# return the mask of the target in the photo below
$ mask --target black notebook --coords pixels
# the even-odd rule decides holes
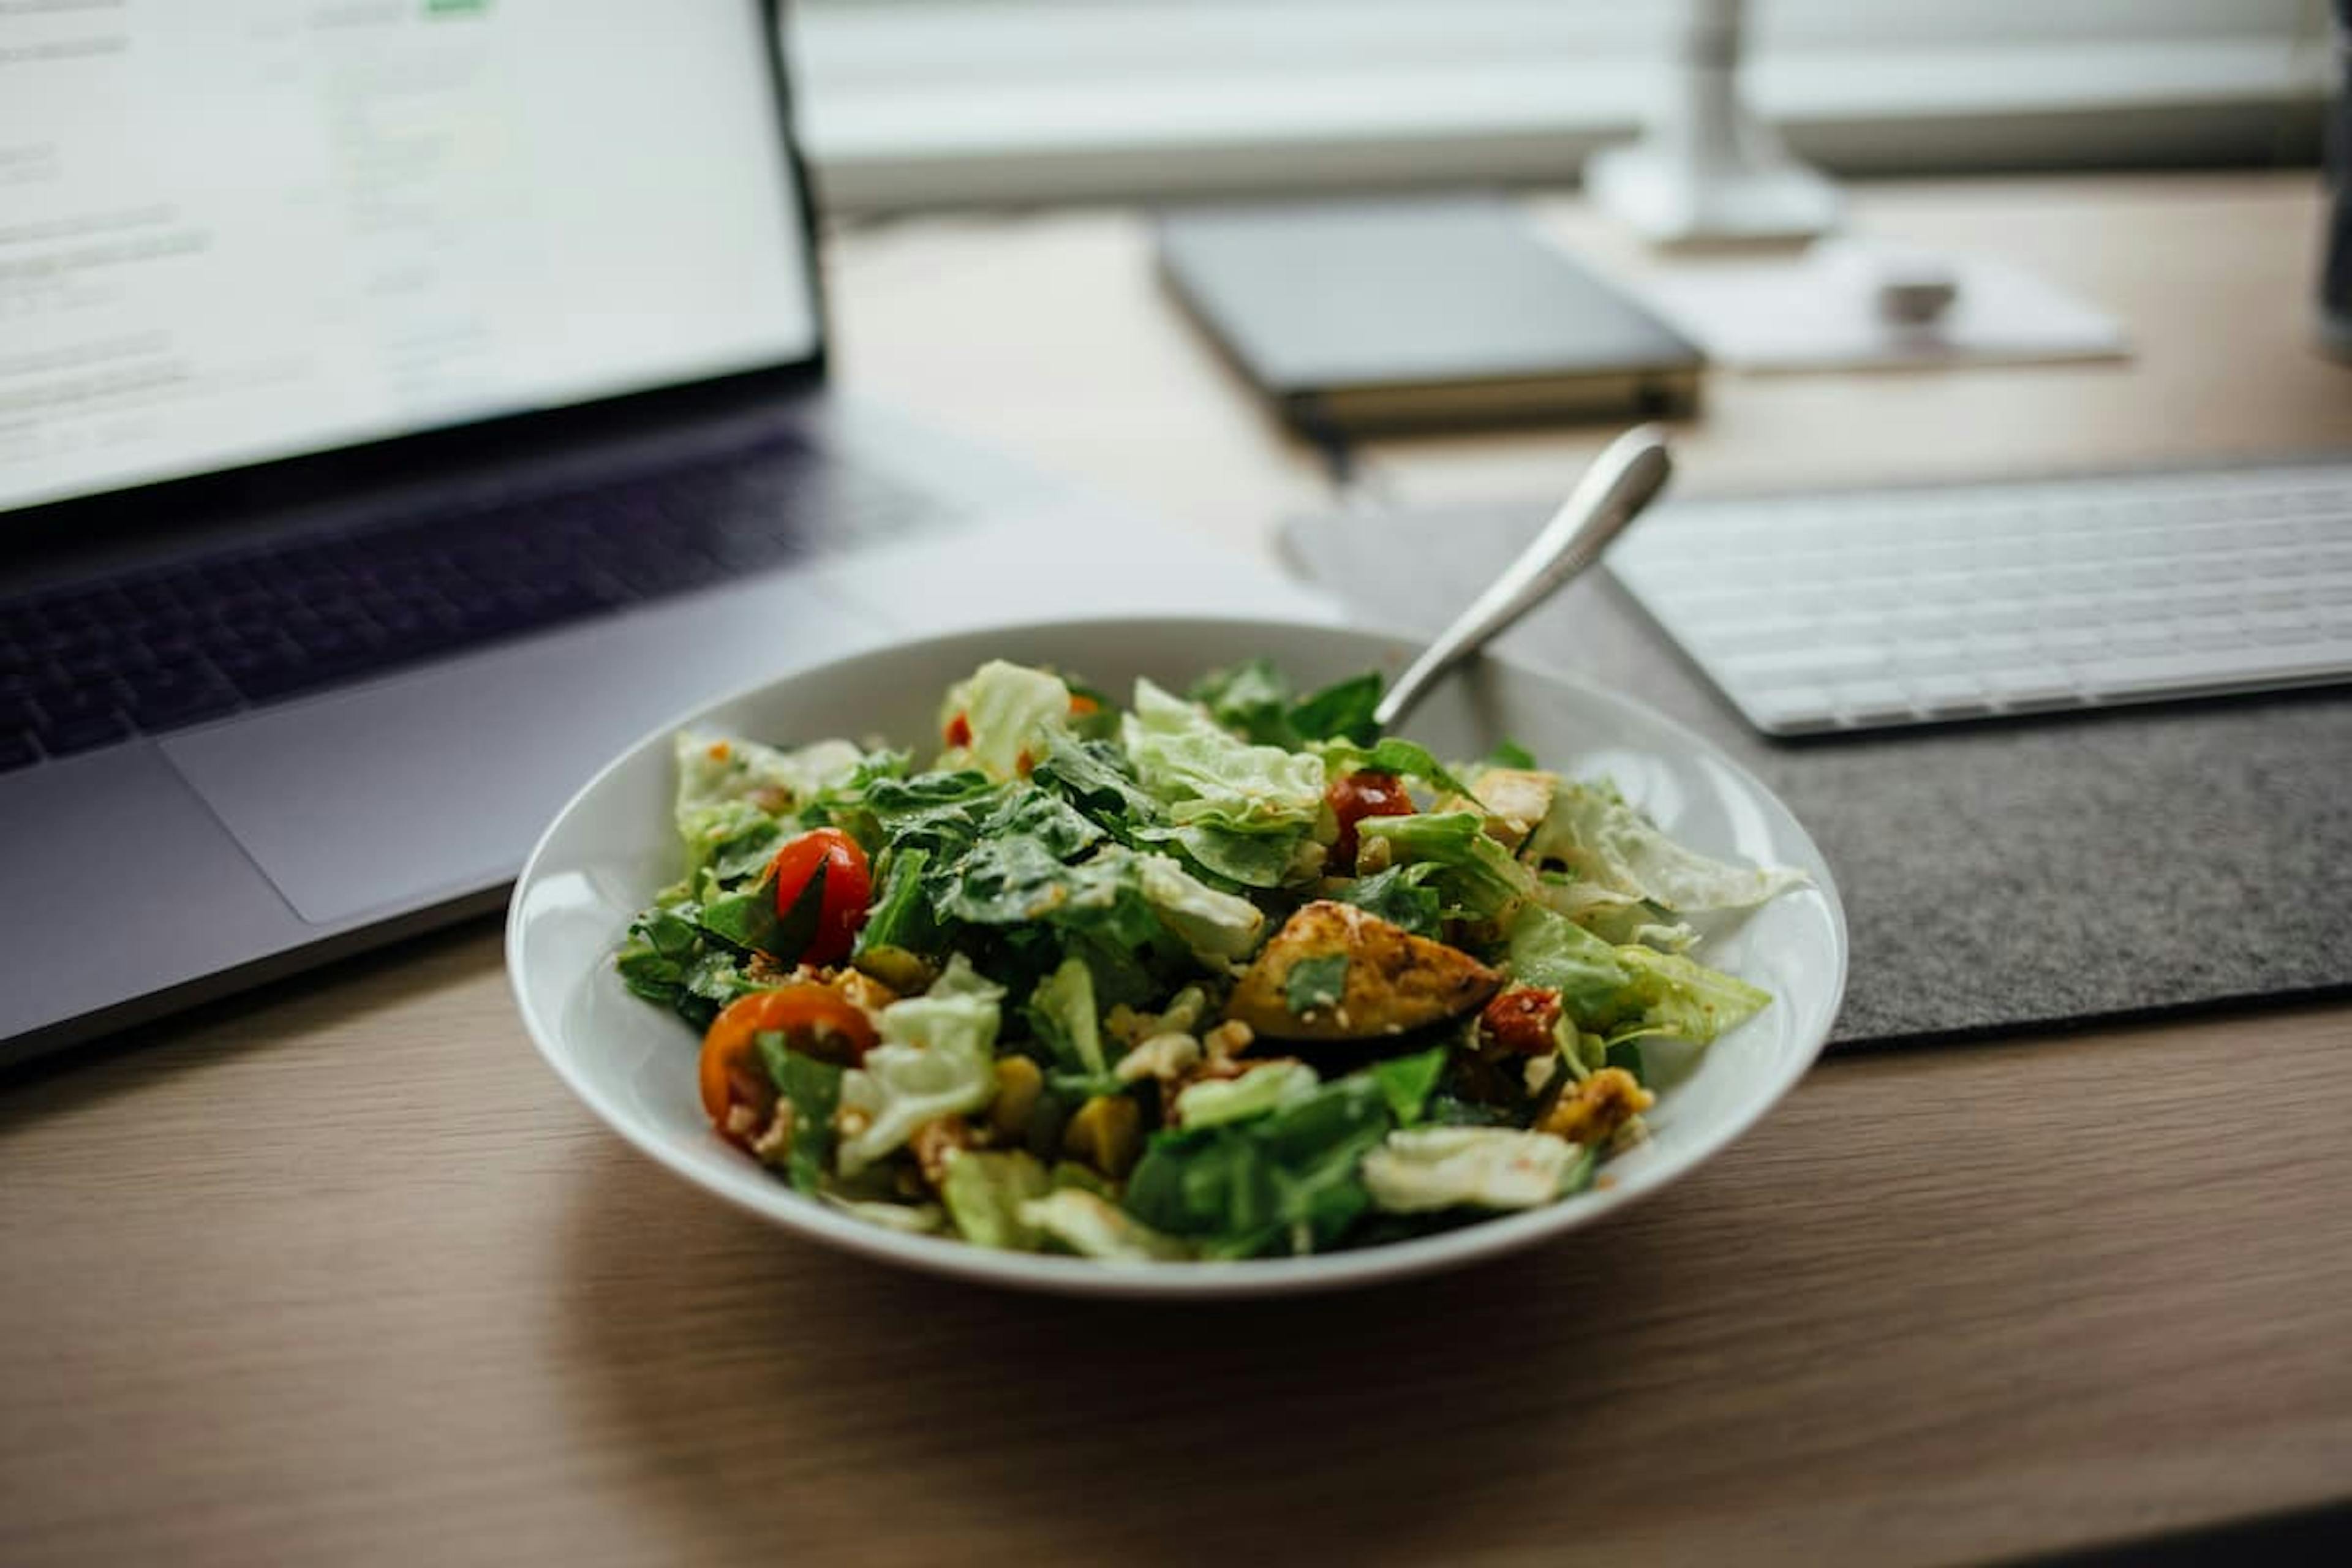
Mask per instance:
[[[1696,406],[1701,357],[1695,348],[1627,295],[1547,241],[1511,204],[1491,196],[1449,197],[1197,207],[1164,214],[1158,226],[1159,264],[1171,290],[1243,374],[1296,425],[1352,430],[1572,417],[1610,418],[1684,413]]]

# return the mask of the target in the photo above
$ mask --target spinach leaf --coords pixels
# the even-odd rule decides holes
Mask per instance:
[[[1508,737],[1498,741],[1484,760],[1489,766],[1519,770],[1531,770],[1539,766],[1535,754]]]
[[[1290,709],[1287,719],[1294,734],[1301,740],[1345,739],[1360,745],[1370,745],[1381,733],[1373,715],[1382,692],[1382,679],[1377,672],[1366,672],[1313,692]]]
[[[1031,775],[1033,784],[1055,792],[1107,826],[1139,826],[1157,822],[1161,812],[1158,801],[1140,788],[1117,743],[1107,740],[1081,740],[1056,733],[1048,740],[1045,757],[1037,763]]]
[[[1130,1176],[1125,1203],[1130,1213],[1155,1228],[1197,1239],[1205,1257],[1245,1257],[1280,1246],[1298,1252],[1330,1246],[1364,1213],[1370,1202],[1357,1172],[1364,1154],[1381,1142],[1392,1124],[1386,1100],[1377,1084],[1361,1076],[1329,1084],[1270,1115],[1158,1137]]]
[[[852,956],[881,948],[896,948],[915,952],[931,952],[940,944],[941,931],[925,891],[925,878],[931,862],[931,852],[919,846],[885,850],[880,865],[880,889],[867,919],[856,936]]]
[[[1268,659],[1261,657],[1205,674],[1188,689],[1186,697],[1205,706],[1217,722],[1254,743],[1297,748],[1299,738],[1287,719],[1292,692],[1287,682]]]
[[[1646,1087],[1645,1070],[1642,1050],[1637,1040],[1626,1039],[1606,1046],[1603,1066],[1622,1068],[1631,1074],[1637,1082]]]
[[[702,931],[736,948],[788,956],[778,944],[780,921],[774,905],[774,883],[764,879],[751,886],[720,895],[702,905],[699,921]],[[813,883],[822,881],[822,868]]]
[[[1411,1056],[1389,1058],[1376,1063],[1368,1070],[1380,1089],[1393,1117],[1401,1126],[1411,1127],[1421,1121],[1431,1096],[1447,1065],[1447,1049],[1443,1045]]]

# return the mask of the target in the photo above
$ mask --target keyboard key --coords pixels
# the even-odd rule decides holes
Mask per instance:
[[[80,713],[71,718],[47,722],[37,731],[41,747],[53,756],[65,756],[129,738],[131,732],[129,723],[120,715],[111,711]]]
[[[2085,687],[2096,696],[2125,697],[2175,690],[2190,691],[2221,686],[2250,686],[2305,681],[2352,673],[2352,641],[2335,640],[2295,647],[2215,650],[2131,659],[2108,659],[2085,666],[2078,672]]]
[[[1839,710],[1849,721],[1858,724],[1882,723],[1916,718],[1918,711],[1903,685],[1888,679],[1846,682],[1835,689]]]
[[[1759,725],[1774,733],[1792,733],[1832,728],[1836,722],[1836,703],[1827,689],[1816,686],[1771,687],[1742,693],[1739,700]]]
[[[1987,693],[1973,676],[1952,674],[1936,674],[1909,678],[1906,683],[1916,705],[1934,716],[1954,717],[1986,712],[1990,705]]]

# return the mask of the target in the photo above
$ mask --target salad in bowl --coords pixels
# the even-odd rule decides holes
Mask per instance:
[[[677,1016],[675,1074],[692,1082],[711,1135],[779,1186],[868,1226],[1007,1252],[1065,1254],[1108,1263],[1235,1262],[1371,1248],[1567,1203],[1612,1180],[1611,1163],[1643,1145],[1660,1100],[1700,1053],[1776,1005],[1768,989],[1710,964],[1709,932],[1808,883],[1801,870],[1720,860],[1676,843],[1601,775],[1574,776],[1506,742],[1480,758],[1445,758],[1377,728],[1377,671],[1297,692],[1262,658],[1207,672],[1179,691],[1140,676],[1112,691],[1066,668],[990,658],[947,688],[923,744],[690,727],[673,737],[675,877],[614,940],[612,971],[633,994]]]

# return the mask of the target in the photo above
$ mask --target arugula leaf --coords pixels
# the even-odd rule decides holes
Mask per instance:
[[[1382,691],[1382,679],[1377,672],[1367,672],[1335,683],[1304,698],[1289,710],[1287,719],[1293,733],[1304,741],[1342,738],[1360,745],[1370,745],[1381,733],[1373,715]]]
[[[1367,1069],[1381,1089],[1394,1118],[1402,1126],[1412,1127],[1422,1121],[1430,1098],[1447,1065],[1447,1049],[1441,1046],[1413,1055],[1383,1059]]]
[[[1349,956],[1344,952],[1302,957],[1294,963],[1285,979],[1285,1004],[1293,1016],[1303,1016],[1316,1009],[1336,1006],[1343,996]]]
[[[1437,890],[1427,885],[1440,869],[1433,862],[1418,862],[1393,866],[1372,876],[1356,879],[1332,895],[1336,900],[1355,905],[1414,934],[1430,938],[1441,935],[1443,901]]]

